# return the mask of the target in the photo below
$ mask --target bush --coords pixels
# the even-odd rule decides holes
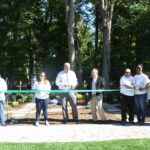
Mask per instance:
[[[77,93],[76,96],[77,100],[84,99],[84,95]]]
[[[31,102],[32,100],[33,95],[31,94],[27,94],[29,93],[25,94],[27,93],[23,94],[17,93],[19,94],[15,93],[16,94],[13,93],[11,94],[6,94],[6,100],[10,106],[15,107],[19,105],[20,104],[27,102]]]

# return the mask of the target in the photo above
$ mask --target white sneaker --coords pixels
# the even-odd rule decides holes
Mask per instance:
[[[39,122],[37,120],[35,123],[35,126],[39,127]]]
[[[49,122],[47,121],[45,121],[45,125],[48,126],[49,126]]]

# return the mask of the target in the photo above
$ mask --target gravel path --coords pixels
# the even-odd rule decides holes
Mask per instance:
[[[131,125],[121,126],[119,121],[112,121],[110,120],[114,117],[119,120],[120,120],[120,111],[117,106],[116,108],[115,106],[104,103],[104,107],[107,112],[109,112],[110,121],[104,122],[100,122],[96,124],[94,124],[91,122],[79,122],[78,124],[72,123],[64,124],[60,123],[58,124],[53,121],[54,122],[51,122],[50,126],[46,126],[42,124],[38,127],[36,127],[32,125],[32,121],[28,124],[19,124],[15,123],[6,127],[1,127],[0,125],[0,142],[65,142],[86,141],[100,141],[118,139],[146,138],[150,138],[150,123],[147,121],[146,125],[142,126],[135,125]],[[16,118],[21,118],[33,113],[35,116],[35,104],[33,103],[28,103],[22,107],[18,110],[14,110],[9,112],[9,117]],[[86,114],[82,114],[80,117],[86,118]],[[91,113],[87,115],[91,117]],[[52,110],[56,113],[52,108],[51,110],[52,112]],[[54,117],[56,117],[55,114]]]
[[[73,125],[54,125],[46,126],[42,125],[38,127],[33,126],[31,125],[25,126],[21,126],[15,125],[4,127],[0,127],[0,131],[1,135],[0,138],[0,142],[66,142],[85,141],[100,141],[116,139],[143,138],[150,138],[150,129],[149,124],[148,124],[144,126],[138,126],[136,125],[132,126],[126,125],[128,126],[122,126],[118,124],[75,124]]]

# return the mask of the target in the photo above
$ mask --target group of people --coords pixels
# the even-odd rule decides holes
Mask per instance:
[[[120,82],[120,92],[122,96],[121,103],[121,124],[126,124],[127,120],[127,112],[129,109],[129,121],[132,125],[134,122],[134,113],[136,107],[137,118],[139,124],[143,124],[145,121],[146,108],[147,90],[150,86],[150,81],[147,76],[143,72],[143,65],[139,64],[136,68],[137,74],[133,77],[129,68],[125,69],[125,74],[121,77]],[[73,122],[78,122],[78,113],[75,94],[73,91],[77,85],[77,79],[76,75],[74,71],[70,70],[70,63],[66,62],[62,71],[59,72],[56,78],[55,83],[58,87],[59,90],[71,90],[66,92],[64,91],[60,92],[59,94],[61,102],[63,119],[63,123],[67,123],[68,119],[68,112],[67,103],[69,102],[72,109]],[[99,75],[97,68],[93,68],[91,72],[91,76],[87,82],[87,89],[94,91],[87,93],[90,99],[91,110],[92,114],[93,121],[96,122],[100,116],[101,120],[106,120],[106,116],[102,106],[103,96],[102,92],[97,91],[105,88],[105,82],[103,77]],[[39,126],[41,110],[43,110],[44,119],[45,121],[45,125],[49,126],[48,117],[48,113],[47,111],[49,102],[50,94],[49,90],[51,90],[51,85],[49,81],[46,77],[45,72],[41,72],[38,76],[36,81],[33,86],[33,90],[47,90],[47,92],[43,91],[37,92],[35,94],[36,114],[36,118],[35,125]],[[0,92],[0,123],[2,126],[6,126],[4,115],[4,105],[5,97],[4,92]],[[7,85],[4,79],[0,78],[0,90],[7,90]]]
[[[72,113],[73,119],[74,122],[78,122],[78,113],[77,109],[76,98],[75,94],[72,90],[73,90],[76,88],[77,84],[77,79],[76,75],[74,71],[70,70],[70,65],[67,61],[65,64],[64,62],[64,69],[60,72],[58,74],[56,78],[55,83],[58,87],[59,90],[71,90],[71,91],[64,92],[64,91],[59,93],[60,98],[61,102],[62,109],[63,121],[65,123],[67,123],[68,119],[68,112],[67,103],[69,102],[72,109]],[[35,93],[36,113],[36,120],[35,125],[38,126],[39,126],[39,122],[41,109],[43,110],[45,125],[49,125],[48,119],[47,116],[47,112],[49,97],[49,93],[47,92],[37,92],[39,93]],[[103,97],[101,92],[92,92],[91,94],[90,92],[91,102],[91,106],[93,119],[95,122],[98,118],[97,113],[97,110],[99,114],[103,120],[107,120],[106,119],[102,106],[102,101]],[[104,88],[105,86],[104,78],[98,76],[98,70],[95,68],[93,68],[91,74],[92,75],[88,83],[88,89],[96,90]],[[46,75],[43,71],[39,76],[38,79],[33,86],[33,89],[38,90],[50,90],[51,88],[50,82],[47,80]]]
[[[78,113],[75,94],[73,91],[76,87],[78,82],[77,83],[77,78],[75,72],[71,70],[70,69],[70,63],[66,62],[62,71],[59,72],[56,78],[55,83],[58,87],[59,90],[71,90],[71,91],[65,92],[63,91],[59,93],[60,98],[61,102],[63,118],[63,122],[67,124],[68,118],[68,112],[67,103],[69,102],[72,109],[72,113],[73,119],[74,122],[78,122]],[[51,90],[51,85],[49,81],[46,77],[46,76],[45,72],[41,72],[38,76],[36,81],[33,86],[32,89],[37,90],[47,90],[47,92],[45,91],[36,92],[35,94],[36,114],[36,118],[35,125],[39,127],[41,110],[43,111],[44,119],[45,121],[45,125],[49,126],[48,117],[48,113],[47,111],[49,102],[50,94],[49,90]],[[100,116],[102,120],[106,120],[106,119],[102,106],[102,101],[103,97],[102,92],[91,92],[93,93],[89,93],[89,94],[91,101],[91,106],[93,119],[95,122],[98,118],[97,113],[97,111]],[[87,89],[94,90],[96,90],[104,88],[105,86],[104,78],[98,76],[98,69],[94,68],[93,68],[91,72],[91,78],[89,79]],[[0,92],[0,123],[2,126],[6,126],[5,122],[4,113],[4,106],[5,96],[4,92]],[[4,79],[0,78],[0,90],[7,90],[7,85]]]
[[[138,64],[136,67],[136,74],[134,77],[131,75],[131,71],[129,68],[125,69],[125,72],[123,76],[121,77],[120,82],[120,92],[122,97],[121,100],[121,124],[124,125],[127,123],[127,111],[129,115],[128,121],[130,122],[128,123],[134,124],[134,114],[136,113],[139,126],[145,123],[146,109],[146,100],[150,98],[146,97],[150,94],[147,92],[150,87],[150,81],[148,77],[148,76],[143,73],[143,66],[142,64]]]

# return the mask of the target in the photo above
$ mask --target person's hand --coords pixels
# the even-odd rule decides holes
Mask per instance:
[[[75,89],[76,87],[77,86],[71,85],[71,89]]]
[[[64,87],[71,87],[71,85],[69,84],[64,84]]]
[[[139,88],[139,91],[142,91],[146,88]]]
[[[89,96],[89,93],[85,93],[86,96]]]

